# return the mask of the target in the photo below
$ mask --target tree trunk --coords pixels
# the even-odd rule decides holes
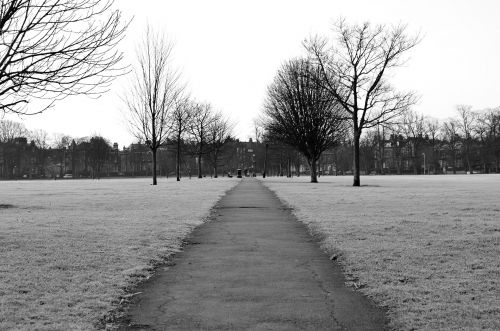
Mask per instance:
[[[265,154],[264,165],[263,178],[266,178],[267,170],[268,153],[268,145],[266,142],[265,147]]]
[[[177,137],[177,145],[176,162],[176,173],[177,181],[180,181],[180,145],[180,132],[179,130]]]
[[[156,152],[157,152],[156,148],[154,149],[152,149],[153,164],[152,173],[153,181],[153,185],[157,185],[157,175],[156,171],[157,157]]]
[[[217,150],[215,150],[214,155],[214,178],[218,178],[218,173],[217,164],[218,154]]]
[[[418,169],[420,164],[419,159],[417,151],[417,147],[415,144],[413,147],[413,169],[414,175],[418,175]]]
[[[360,186],[360,140],[361,130],[359,129],[355,129],[354,132],[354,158],[353,171],[354,175],[353,182],[353,186]]]
[[[314,159],[310,160],[309,159],[309,163],[311,170],[311,183],[316,183],[318,182],[317,177],[317,161]]]
[[[288,155],[287,162],[287,178],[291,178],[292,177],[291,172],[291,162],[290,155]]]

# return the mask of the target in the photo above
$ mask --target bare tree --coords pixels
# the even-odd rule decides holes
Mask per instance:
[[[322,85],[318,84],[318,79],[321,74],[321,68],[308,60],[299,59],[286,62],[278,72],[273,83],[268,89],[264,110],[265,115],[268,119],[264,123],[268,135],[281,142],[297,148],[306,158],[311,170],[311,182],[317,182],[317,163],[322,153],[327,149],[334,146],[344,134],[345,128],[344,122],[345,115],[343,110],[329,91]]]
[[[77,94],[100,94],[106,90],[113,79],[125,71],[117,66],[123,55],[114,48],[122,38],[128,23],[123,23],[120,11],[111,9],[114,0],[0,0],[0,111],[4,113],[32,114],[42,112],[53,104],[55,100]],[[36,110],[25,107],[33,98],[44,99],[49,103]]]
[[[28,135],[28,131],[22,123],[17,122],[9,120],[0,120],[0,142],[12,142],[15,138],[24,137]]]
[[[131,83],[130,90],[126,92],[123,98],[129,111],[128,118],[132,133],[141,141],[145,142],[152,152],[153,174],[153,185],[157,185],[157,151],[169,134],[170,127],[169,118],[170,114],[175,108],[175,102],[182,92],[182,87],[179,83],[179,73],[172,68],[171,61],[173,45],[161,37],[152,32],[148,27],[144,38],[137,51],[137,66],[134,71],[134,77]]]
[[[44,130],[40,129],[36,129],[36,130],[29,131],[29,139],[34,142],[34,143],[38,148],[42,149],[46,149],[49,147],[48,138],[48,133]]]
[[[61,177],[62,178],[66,171],[66,154],[69,146],[70,146],[73,139],[71,136],[63,134],[57,133],[53,135],[52,142],[53,148],[54,146],[57,150],[58,148],[59,160],[58,166],[59,168],[59,177]],[[54,172],[54,176],[55,178],[55,174]]]
[[[183,136],[187,131],[189,129],[193,114],[193,102],[188,99],[188,97],[179,97],[176,101],[171,115],[173,124],[172,132],[173,132],[176,143],[177,148],[176,155],[176,171],[177,181],[180,181],[180,175],[181,153],[181,144]]]
[[[420,163],[420,157],[422,150],[423,137],[425,132],[425,125],[424,116],[412,110],[408,110],[403,113],[402,119],[400,125],[401,131],[405,136],[407,142],[411,148],[411,154],[410,156],[412,161],[413,169],[415,176],[418,172],[418,166]]]
[[[209,126],[213,119],[213,115],[212,106],[208,103],[197,103],[194,108],[193,112],[194,111],[189,131],[191,132],[191,136],[196,144],[196,150],[198,173],[198,178],[203,178],[202,169],[202,159],[205,152],[204,148],[207,142],[208,136],[208,130]]]
[[[209,147],[210,145],[211,151],[212,161],[214,174],[214,178],[218,178],[218,164],[221,151],[223,147],[228,141],[232,136],[233,125],[229,122],[231,121],[220,112],[214,114],[208,126],[207,134],[208,142]]]
[[[255,136],[255,140],[258,144],[259,143],[262,141],[264,134],[264,129],[262,125],[261,120],[260,118],[256,118],[253,120],[254,132]]]
[[[431,168],[436,174],[436,170],[439,168],[438,157],[439,150],[437,147],[439,139],[440,131],[440,124],[438,120],[427,116],[424,120],[425,131],[428,136],[431,147],[431,154],[428,163]]]
[[[457,105],[458,121],[459,125],[458,126],[462,140],[463,154],[465,157],[467,167],[467,171],[471,174],[473,173],[473,170],[471,162],[471,152],[473,141],[474,128],[476,125],[477,114],[472,111],[472,107],[467,105]]]
[[[479,112],[474,130],[476,135],[478,136],[482,144],[481,153],[484,171],[489,172],[491,168],[486,165],[491,163],[497,173],[499,172],[500,154],[500,107],[490,109],[486,109]]]
[[[48,150],[49,146],[48,138],[48,134],[45,130],[39,129],[31,130],[28,135],[31,142],[37,147],[34,151],[37,159],[36,166],[40,174],[44,176],[45,174],[46,163],[49,152]]]
[[[407,36],[405,26],[397,26],[390,28],[383,25],[373,26],[369,23],[358,25],[349,25],[341,18],[335,26],[335,43],[332,47],[328,47],[328,40],[323,38],[312,38],[303,44],[320,66],[322,74],[321,82],[350,116],[352,122],[354,149],[354,177],[353,186],[360,186],[359,147],[360,139],[363,129],[373,127],[383,122],[388,122],[415,103],[417,99],[413,93],[401,93],[396,91],[385,78],[388,72],[404,63],[403,55],[417,44],[419,40],[418,36],[412,37]]]
[[[459,133],[459,122],[455,119],[450,119],[447,121],[443,122],[442,130],[443,132],[443,137],[445,141],[445,147],[448,153],[451,157],[453,166],[453,173],[456,174],[457,160],[461,145]]]

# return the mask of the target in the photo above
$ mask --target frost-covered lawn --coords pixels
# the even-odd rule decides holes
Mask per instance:
[[[378,304],[388,307],[392,327],[399,330],[475,330],[479,329],[500,330],[500,175],[449,175],[445,176],[397,176],[361,177],[362,187],[352,188],[352,177],[321,177],[318,184],[307,183],[308,178],[269,178],[262,181],[283,200],[292,206],[299,219],[308,224],[312,231],[319,235],[325,248],[344,265],[350,284],[374,298]]]
[[[97,327],[99,321],[107,312],[115,307],[130,285],[151,274],[151,267],[178,249],[182,239],[209,214],[210,209],[227,189],[235,185],[238,181],[225,178],[200,180],[194,179],[172,180],[160,180],[157,187],[150,185],[151,179],[24,181],[0,182],[0,330],[11,329],[63,330],[88,330]]]

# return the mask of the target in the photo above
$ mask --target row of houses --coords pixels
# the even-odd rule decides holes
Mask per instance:
[[[91,144],[87,142],[77,143],[73,140],[70,145],[59,148],[40,148],[22,136],[9,142],[0,142],[0,178],[5,179],[34,178],[83,178],[129,176],[148,176],[152,174],[152,161],[151,152],[145,144],[135,143],[120,149],[117,142],[107,148],[106,155],[97,174],[96,159]],[[244,169],[248,172],[255,172],[256,162],[255,154],[256,150],[254,141],[242,142],[234,140],[227,143],[217,161],[218,168],[221,175],[236,172],[236,169]],[[176,151],[175,144],[167,144],[157,150],[157,172],[159,176],[171,176],[175,175],[176,157]],[[194,151],[196,147],[184,142],[181,157],[181,171],[183,176],[197,175],[197,157]],[[214,167],[209,148],[201,159],[203,176],[212,175]]]
[[[124,176],[149,176],[152,172],[151,152],[145,144],[135,143],[120,149],[117,143],[106,148],[106,156],[97,174],[96,170],[94,150],[89,141],[77,143],[73,141],[67,146],[59,148],[40,148],[22,136],[9,142],[0,143],[0,179],[25,178],[52,178],[67,177],[78,178]],[[500,160],[500,139],[488,145],[474,143],[467,146],[462,142],[451,144],[445,141],[432,140],[427,137],[409,139],[395,134],[383,139],[376,137],[362,141],[360,152],[361,171],[365,174],[436,174],[472,171],[477,172],[498,172]],[[224,146],[217,161],[220,176],[241,169],[247,175],[262,174],[267,157],[267,174],[273,176],[289,176],[307,174],[310,168],[304,158],[294,149],[283,144],[269,143],[258,142],[249,139],[249,141],[230,140]],[[323,175],[340,175],[352,173],[353,147],[347,142],[323,153],[318,165],[319,173]],[[171,176],[175,175],[176,157],[176,144],[169,143],[159,149],[157,155],[157,172],[159,176]],[[181,156],[181,176],[197,176],[197,166],[196,146],[184,141]],[[202,156],[202,176],[213,176],[214,162],[209,149]]]

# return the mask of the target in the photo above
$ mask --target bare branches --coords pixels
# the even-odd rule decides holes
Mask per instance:
[[[213,114],[212,118],[207,128],[208,143],[211,148],[212,160],[214,171],[214,178],[218,178],[218,168],[219,156],[223,147],[229,140],[232,136],[232,133],[234,126],[226,116],[222,112],[218,112]]]
[[[173,45],[162,37],[158,36],[148,28],[142,43],[137,50],[137,66],[134,71],[134,76],[130,90],[122,97],[129,111],[128,118],[132,133],[141,141],[145,142],[153,153],[153,161],[154,165],[153,178],[154,186],[156,183],[156,151],[169,135],[171,129],[170,114],[179,106],[177,102],[182,95],[183,87],[180,83],[180,76],[176,69],[172,69],[171,61]]]
[[[0,111],[5,113],[32,114],[40,113],[52,105],[56,100],[78,94],[98,95],[106,91],[115,77],[124,73],[124,68],[117,66],[123,55],[116,50],[116,46],[123,37],[128,23],[124,23],[119,10],[112,10],[113,0],[1,0],[0,5]],[[40,109],[28,109],[27,105],[34,98],[47,100],[47,104]]]
[[[213,112],[211,104],[207,103],[195,103],[193,110],[193,115],[189,131],[191,135],[191,137],[197,145],[197,149],[196,154],[197,154],[198,174],[198,178],[203,178],[202,169],[202,159],[204,152],[204,148],[207,143],[208,137],[208,128],[213,120]]]
[[[189,130],[193,139],[197,143],[206,143],[208,138],[208,128],[214,117],[212,107],[210,103],[195,103],[193,109],[193,113],[192,120],[190,123],[190,128]]]
[[[342,106],[357,119],[355,126],[361,128],[373,127],[382,120],[389,120],[397,116],[418,100],[413,93],[405,93],[397,92],[383,79],[388,70],[403,65],[406,60],[403,56],[419,42],[419,36],[407,37],[406,32],[406,26],[396,26],[391,28],[381,25],[372,27],[369,22],[359,25],[348,25],[342,18],[335,26],[336,39],[337,43],[329,48],[327,40],[316,37],[306,41],[304,45],[312,57],[320,66],[323,75],[322,84],[328,88]]]
[[[404,55],[419,43],[419,36],[408,37],[406,33],[406,26],[400,25],[389,28],[383,25],[372,26],[369,22],[358,25],[348,25],[345,20],[340,19],[335,26],[335,33],[334,44],[330,47],[327,39],[318,37],[311,38],[303,43],[311,57],[318,65],[321,70],[321,77],[318,83],[324,86],[351,117],[354,137],[355,157],[354,168],[355,172],[354,185],[359,187],[359,139],[363,130],[393,120],[417,102],[417,98],[413,92],[404,93],[398,92],[384,79],[389,71],[405,63],[406,59]]]
[[[183,137],[186,133],[190,126],[192,120],[194,109],[194,103],[186,96],[182,97],[178,97],[175,101],[174,108],[171,115],[172,121],[174,139],[176,142],[177,147],[176,160],[176,173],[177,181],[180,181],[181,150],[181,141]]]
[[[322,69],[308,60],[299,59],[287,62],[278,72],[273,84],[269,88],[264,111],[267,118],[264,123],[267,134],[277,140],[297,148],[308,160],[311,166],[311,181],[316,183],[316,163],[322,152],[336,144],[345,133],[345,113],[336,100],[323,85],[318,85]]]
[[[22,137],[27,135],[28,131],[23,124],[18,122],[7,120],[0,120],[0,142],[12,142],[16,138]]]
[[[180,140],[182,137],[188,130],[190,128],[192,119],[194,115],[195,103],[186,96],[180,96],[175,100],[173,109],[171,113],[172,131],[175,136],[174,139]]]
[[[182,88],[179,83],[180,76],[177,71],[171,68],[171,56],[173,45],[154,33],[148,28],[145,36],[137,51],[137,66],[134,70],[134,75],[131,87],[124,95],[124,100],[129,111],[129,122],[133,133],[139,141],[144,141],[152,149],[157,149],[163,142],[168,135],[171,127],[169,120],[170,112],[175,109],[176,103],[182,92]]]
[[[222,112],[218,112],[213,114],[211,119],[207,126],[207,133],[208,143],[215,149],[219,150],[224,143],[231,137],[234,125],[230,122],[229,118],[225,116]]]

